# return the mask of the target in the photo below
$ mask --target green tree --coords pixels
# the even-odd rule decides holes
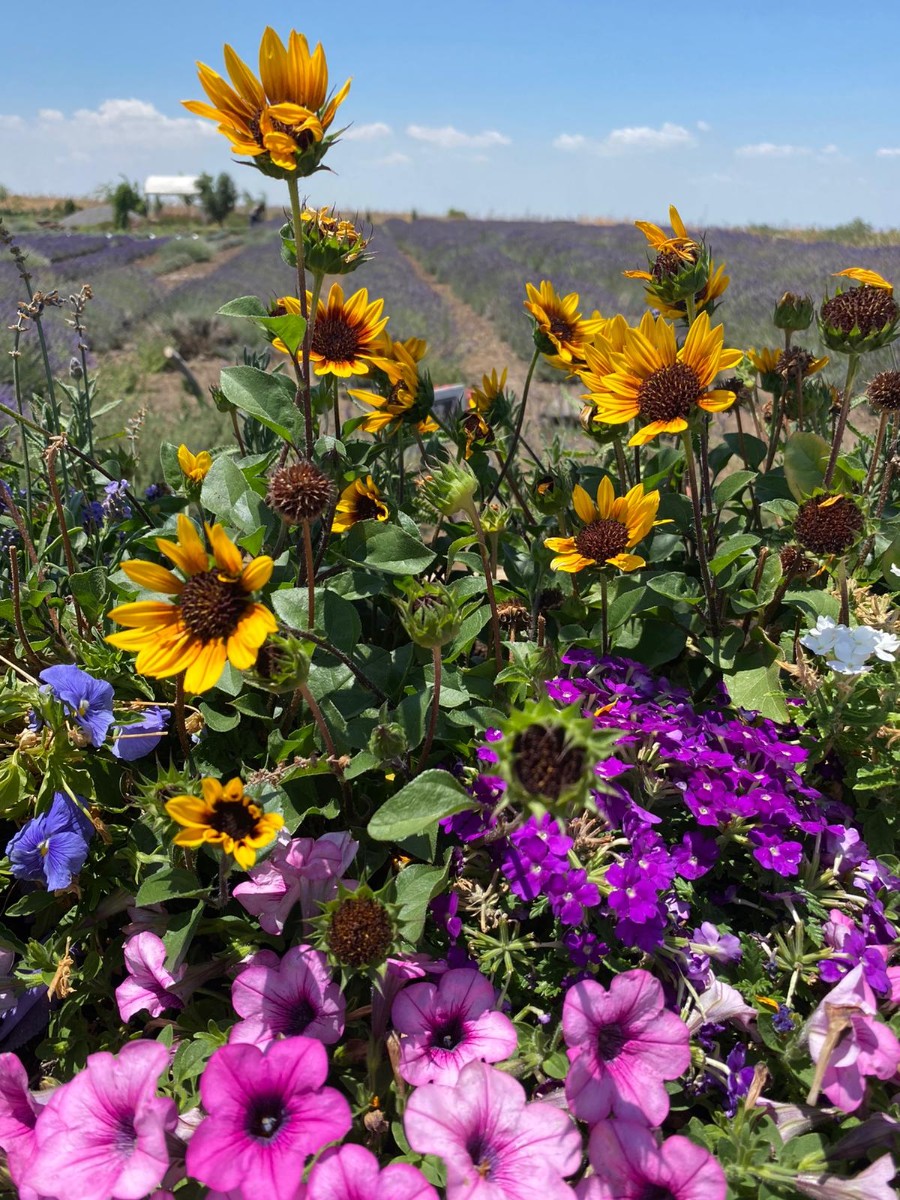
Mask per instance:
[[[201,205],[208,218],[222,226],[228,216],[236,207],[238,196],[237,189],[231,177],[226,173],[220,173],[215,180],[209,175],[204,173],[198,179],[197,184]]]
[[[138,190],[138,185],[123,178],[122,182],[108,191],[107,198],[113,209],[113,222],[116,229],[126,230],[129,226],[131,213],[146,215],[147,209],[146,202]]]

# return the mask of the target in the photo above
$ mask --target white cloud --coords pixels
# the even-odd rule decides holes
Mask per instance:
[[[820,153],[824,155],[834,155],[839,152],[837,144],[829,143],[821,149]]]
[[[561,134],[553,142],[554,147],[567,152],[584,151],[603,156],[612,156],[636,152],[654,152],[693,146],[696,141],[694,135],[685,127],[666,121],[658,128],[646,126],[626,127],[614,129],[601,140],[592,139],[580,134]]]
[[[397,166],[407,164],[412,161],[409,156],[401,152],[393,152],[378,160],[377,165],[384,166]]]
[[[38,118],[44,121],[57,121],[65,119],[62,111],[50,108],[39,109],[37,114]]]
[[[709,132],[711,129],[711,125],[704,120],[698,120],[696,123],[696,128],[701,132]]]
[[[446,149],[499,146],[511,145],[511,139],[497,131],[491,130],[476,134],[467,134],[451,126],[435,128],[411,124],[406,127],[406,134],[416,140],[422,141]]]
[[[0,114],[0,130],[16,130],[24,128],[24,121],[22,117],[17,115],[8,115]]]
[[[391,126],[383,122],[375,122],[366,124],[352,126],[341,135],[343,140],[354,141],[352,140],[367,141],[376,140],[390,135],[392,131]]]
[[[900,156],[900,148],[896,147],[883,147],[876,150],[876,156],[881,157],[896,157]]]
[[[764,157],[783,158],[808,155],[811,153],[810,148],[788,144],[777,144],[768,142],[745,145],[735,149],[735,154],[742,157]]]

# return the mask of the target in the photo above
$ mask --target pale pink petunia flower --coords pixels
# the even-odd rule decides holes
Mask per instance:
[[[669,1098],[663,1082],[679,1077],[690,1065],[689,1030],[681,1018],[665,1009],[661,984],[647,970],[633,969],[614,976],[608,991],[593,980],[579,981],[568,990],[564,1004],[562,1023],[570,1064],[566,1080],[566,1094],[573,1114],[591,1124],[613,1115],[659,1126],[669,1112]]]
[[[386,960],[385,969],[375,982],[372,989],[372,1015],[371,1022],[373,1035],[377,1038],[384,1038],[394,999],[405,986],[412,981],[424,979],[428,975],[439,976],[448,969],[446,961],[441,959],[433,959],[428,953],[417,953],[391,957]]]
[[[370,1151],[359,1145],[348,1144],[325,1152],[317,1161],[309,1177],[305,1200],[438,1200],[437,1192],[416,1167],[405,1163],[392,1163],[380,1170],[378,1159]]]
[[[238,1192],[243,1200],[297,1200],[303,1193],[300,1183],[308,1159],[330,1143],[341,1140],[353,1123],[348,1102],[338,1090],[325,1086],[329,1061],[322,1042],[306,1037],[293,1037],[271,1042],[264,1052],[251,1044],[234,1043],[219,1047],[211,1056],[200,1082],[201,1099],[207,1114],[187,1146],[186,1165],[189,1174],[216,1192]]]
[[[124,956],[128,977],[114,990],[121,1020],[126,1022],[139,1011],[146,1010],[152,1018],[167,1010],[183,1008],[184,996],[178,991],[187,969],[183,964],[172,973],[165,968],[166,946],[155,932],[145,931],[133,935],[124,944]]]
[[[900,1042],[890,1028],[878,1019],[875,997],[864,976],[864,966],[860,964],[848,973],[822,1000],[808,1022],[807,1031],[810,1053],[817,1066],[817,1079],[829,1100],[845,1112],[853,1112],[863,1103],[867,1077],[890,1080],[900,1068]]]
[[[229,1032],[229,1042],[252,1043],[264,1049],[274,1038],[300,1036],[315,1038],[326,1044],[337,1043],[343,1031],[346,1003],[339,985],[333,980],[325,954],[307,945],[290,947],[281,959],[271,950],[262,950],[256,953],[249,964],[237,975],[232,986],[232,1006],[243,1019],[235,1024]]]
[[[853,1177],[844,1177],[825,1173],[819,1174],[801,1173],[794,1179],[794,1185],[799,1193],[815,1200],[896,1200],[898,1194],[892,1182],[897,1174],[897,1168],[890,1154],[885,1154],[868,1167]]]
[[[576,1189],[579,1200],[725,1200],[727,1189],[726,1177],[720,1165],[706,1149],[681,1136],[670,1137],[660,1144],[650,1129],[640,1122],[619,1119],[602,1121],[593,1128],[589,1141],[589,1157],[594,1174],[581,1182]]]
[[[523,1086],[510,1076],[479,1061],[464,1065],[453,1087],[431,1084],[417,1088],[409,1099],[404,1116],[404,1127],[410,1146],[419,1153],[442,1157],[447,1171],[446,1200],[573,1200],[575,1194],[563,1179],[576,1171],[581,1163],[581,1137],[568,1114],[541,1102],[527,1103]]]
[[[326,834],[317,839],[301,838],[288,840],[283,833],[266,861],[248,869],[248,880],[234,888],[233,894],[248,912],[257,917],[262,928],[268,933],[280,935],[293,908],[299,903],[304,923],[303,932],[309,934],[311,927],[308,923],[320,913],[322,903],[333,899],[344,874],[355,856],[358,846],[348,832]]]
[[[177,1111],[174,1101],[156,1095],[158,1078],[168,1065],[168,1048],[157,1042],[139,1041],[128,1044],[115,1056],[105,1051],[89,1055],[85,1069],[55,1091],[39,1116],[35,1129],[35,1151],[23,1181],[41,1195],[75,1197],[82,1200],[140,1200],[160,1184],[170,1164],[166,1137],[176,1129]]]
[[[436,984],[425,982],[411,984],[397,996],[392,1009],[392,1024],[401,1035],[398,1071],[404,1080],[417,1086],[428,1083],[453,1085],[465,1063],[477,1060],[492,1063],[502,1061],[515,1053],[517,1046],[516,1030],[509,1018],[495,1009],[496,997],[493,985],[476,969],[460,968],[447,971]]]
[[[27,1073],[21,1062],[15,1054],[4,1053],[0,1055],[0,1148],[5,1152],[9,1174],[22,1200],[29,1200],[37,1195],[33,1190],[22,1186],[28,1165],[33,1157],[35,1141],[35,1128],[41,1107],[29,1089]]]

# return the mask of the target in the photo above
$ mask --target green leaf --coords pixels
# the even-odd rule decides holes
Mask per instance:
[[[679,572],[669,572],[658,575],[647,577],[647,585],[652,591],[673,601],[689,604],[699,604],[703,599],[702,591],[699,583]]]
[[[168,441],[160,444],[160,462],[165,483],[174,490],[179,491],[184,484],[185,478],[178,460],[178,447]]]
[[[372,817],[368,826],[368,834],[378,841],[399,841],[414,834],[421,833],[438,821],[473,806],[473,800],[453,777],[444,771],[434,769],[423,772],[388,800]]]
[[[242,472],[228,456],[222,455],[215,459],[203,482],[201,496],[202,505],[225,522],[240,529],[243,533],[251,534],[267,521],[267,511],[260,496],[253,490]]]
[[[257,297],[247,296],[237,298],[228,302],[219,309],[217,315],[247,319],[283,341],[290,354],[295,355],[303,341],[307,324],[306,320],[299,314],[285,314],[272,317]]]
[[[757,471],[738,470],[720,482],[714,490],[714,497],[716,505],[720,509],[730,500],[739,494],[757,478]]]
[[[296,392],[294,385],[284,376],[268,373],[251,366],[238,366],[223,370],[221,374],[221,388],[227,400],[237,408],[251,416],[286,440],[293,441],[299,413],[294,403]]]
[[[757,535],[741,534],[728,539],[719,549],[716,555],[709,563],[710,569],[713,575],[717,575],[733,562],[743,555],[747,550],[757,545],[760,539]]]
[[[201,886],[195,874],[181,868],[163,868],[156,871],[145,880],[137,892],[136,905],[146,906],[177,898],[205,896],[208,890]]]
[[[428,905],[432,899],[442,891],[447,878],[448,868],[435,867],[418,864],[412,864],[400,871],[395,880],[395,896],[400,909],[399,918],[403,934],[409,942],[415,943],[422,936]]]
[[[724,434],[723,440],[735,456],[743,460],[744,453],[746,456],[746,460],[751,468],[758,469],[765,458],[767,451],[767,443],[752,435],[744,434],[743,439],[737,432]]]
[[[76,573],[68,577],[72,593],[86,615],[90,618],[94,618],[103,612],[107,595],[108,572],[100,567],[94,567],[85,571]]]
[[[792,494],[799,503],[811,496],[814,490],[822,487],[831,447],[820,435],[810,432],[793,434],[786,442],[783,461],[785,477]]]
[[[733,672],[725,673],[725,682],[733,704],[748,710],[758,712],[763,716],[781,722],[788,722],[789,715],[780,679],[780,669],[776,660],[777,648],[768,643],[759,649],[737,656]]]
[[[436,556],[420,541],[395,525],[375,520],[366,520],[355,524],[344,539],[337,552],[342,559],[357,565],[364,565],[386,574],[402,576],[409,575],[416,576],[427,570]]]
[[[204,904],[199,902],[190,910],[181,913],[169,914],[166,931],[162,938],[166,951],[165,967],[173,973],[184,961],[203,914]]]

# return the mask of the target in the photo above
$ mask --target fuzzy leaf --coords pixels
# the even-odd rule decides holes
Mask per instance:
[[[368,834],[379,841],[400,841],[427,828],[444,818],[473,806],[473,800],[453,777],[444,771],[433,769],[422,773],[393,796],[375,813],[368,825]]]

